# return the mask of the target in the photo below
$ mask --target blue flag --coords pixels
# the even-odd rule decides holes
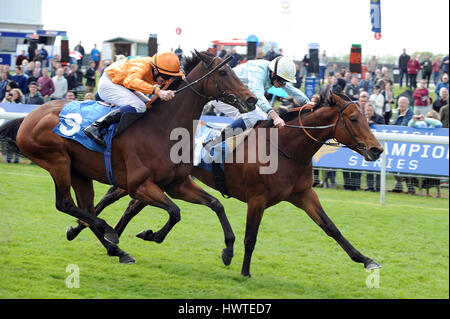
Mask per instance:
[[[381,33],[381,18],[380,1],[382,0],[370,0],[370,12],[372,27],[372,31],[377,33]]]

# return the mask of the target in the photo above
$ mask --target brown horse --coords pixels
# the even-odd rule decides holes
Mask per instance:
[[[357,105],[339,91],[331,93],[327,87],[321,94],[321,101],[308,113],[296,111],[282,116],[289,127],[279,130],[277,150],[278,154],[278,170],[273,174],[259,174],[259,168],[263,166],[259,161],[250,164],[248,150],[258,151],[259,145],[249,145],[249,139],[240,145],[234,154],[234,162],[225,164],[226,181],[229,195],[248,204],[245,238],[245,255],[241,274],[250,277],[250,262],[255,245],[259,226],[265,209],[282,201],[287,201],[304,210],[326,233],[337,241],[353,261],[364,264],[366,269],[375,269],[381,267],[373,260],[363,255],[347,241],[323,210],[317,195],[313,188],[312,157],[326,141],[333,138],[362,155],[369,161],[376,161],[384,150],[369,129],[366,118],[359,110]],[[120,235],[128,223],[144,206],[138,201],[132,200],[115,228]],[[96,207],[97,214],[101,212],[105,207],[127,194],[126,190],[112,187]],[[191,174],[212,188],[216,187],[212,173],[195,166]],[[260,134],[261,129],[266,130],[272,127],[272,121],[260,122],[256,127],[255,134]],[[236,154],[243,150],[245,156],[243,164],[236,161]],[[230,256],[223,253],[222,258],[227,265],[231,262]],[[82,229],[70,229],[72,239]],[[225,239],[234,240],[234,235],[225,232]],[[274,147],[273,141],[267,139],[265,147]],[[190,181],[191,187],[197,187],[194,182]],[[233,250],[227,245],[228,252]]]
[[[196,52],[192,58],[187,58],[183,66],[186,74],[186,82],[195,84],[189,88],[180,92],[170,101],[157,103],[130,127],[113,140],[112,153],[112,164],[116,185],[121,188],[144,205],[151,205],[165,209],[169,215],[169,220],[160,232],[152,235],[156,241],[162,241],[169,231],[180,220],[180,209],[165,195],[164,191],[178,195],[179,199],[190,200],[193,195],[191,190],[185,187],[184,181],[190,174],[192,167],[191,163],[173,163],[170,154],[172,146],[178,141],[171,140],[171,132],[175,129],[184,128],[192,135],[194,128],[192,122],[200,117],[204,104],[210,99],[223,99],[234,104],[242,113],[254,109],[257,99],[237,77],[229,66],[225,64],[215,72],[206,76],[209,71],[222,64],[222,60],[206,52]],[[95,215],[93,200],[94,192],[92,180],[108,183],[102,154],[88,150],[78,143],[60,136],[51,131],[59,122],[59,114],[67,102],[63,101],[51,101],[34,110],[24,118],[17,132],[16,141],[21,152],[28,158],[48,171],[54,180],[56,192],[56,209],[75,217],[90,228],[106,248],[109,255],[118,256],[123,263],[134,262],[133,258],[118,248],[119,237],[114,229]],[[71,194],[71,186],[75,191],[78,207],[74,203]],[[0,128],[0,135],[15,136],[14,132],[6,132]],[[187,84],[177,83],[181,87]],[[204,80],[197,82],[202,76]]]

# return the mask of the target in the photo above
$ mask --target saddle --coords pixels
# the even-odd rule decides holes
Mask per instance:
[[[53,129],[53,132],[63,137],[76,141],[88,149],[103,154],[105,163],[105,170],[108,180],[111,185],[115,185],[111,162],[112,146],[112,140],[128,128],[133,123],[142,117],[146,113],[127,113],[123,115],[119,123],[113,124],[103,132],[104,140],[106,144],[106,149],[96,143],[83,133],[83,129],[90,125],[99,118],[107,114],[111,111],[111,106],[101,102],[95,101],[72,101],[65,106],[61,111],[59,115],[60,121],[58,125]]]
[[[239,145],[243,143],[250,133],[252,132],[253,128],[250,128],[238,135],[229,137],[224,141],[214,146],[209,154],[205,149],[203,141],[207,141],[222,133],[221,132],[222,128],[220,127],[214,126],[209,123],[202,122],[196,133],[194,149],[194,165],[201,168],[212,172],[216,189],[221,192],[222,196],[226,198],[230,197],[227,187],[224,169],[225,158],[232,155]]]

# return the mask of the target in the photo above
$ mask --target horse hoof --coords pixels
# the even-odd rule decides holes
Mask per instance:
[[[242,276],[250,278],[252,277],[250,273],[241,273]]]
[[[231,254],[227,252],[226,248],[222,250],[222,255],[221,253],[222,260],[225,266],[229,266],[231,263],[233,256],[232,252]]]
[[[158,233],[155,233],[151,230],[146,230],[137,234],[136,237],[140,238],[147,241],[153,241],[157,243],[161,243],[163,240],[158,237],[157,234]]]
[[[108,232],[110,233],[105,233],[104,238],[105,240],[114,245],[118,245],[119,243],[119,238],[116,232]]]
[[[376,262],[372,260],[373,261],[370,261],[366,266],[365,264],[365,269],[368,270],[373,270],[381,268],[381,266]]]
[[[67,230],[66,233],[66,237],[68,241],[72,241],[76,236],[75,231],[74,233],[74,229],[71,225]]]
[[[133,257],[128,254],[125,254],[119,257],[119,259],[120,263],[127,264],[131,264],[136,263],[136,261]]]
[[[152,241],[154,236],[154,232],[151,230],[144,230],[137,234],[136,237],[143,239],[143,240]]]

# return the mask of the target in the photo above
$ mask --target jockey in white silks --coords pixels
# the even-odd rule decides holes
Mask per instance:
[[[242,114],[234,107],[221,101],[211,101],[207,105],[211,105],[218,110],[234,120],[231,124],[224,128],[221,133],[213,139],[206,143],[205,147],[208,151],[215,145],[223,141],[226,137],[233,136],[236,131],[241,132],[254,126],[258,120],[273,119],[275,127],[282,127],[286,124],[273,109],[272,106],[265,96],[266,91],[273,86],[277,88],[282,88],[290,96],[296,99],[300,105],[308,103],[309,99],[298,89],[294,87],[291,83],[295,83],[295,78],[296,68],[294,62],[289,57],[279,56],[271,61],[263,60],[251,60],[246,63],[236,66],[233,69],[237,76],[258,99],[255,110]]]

